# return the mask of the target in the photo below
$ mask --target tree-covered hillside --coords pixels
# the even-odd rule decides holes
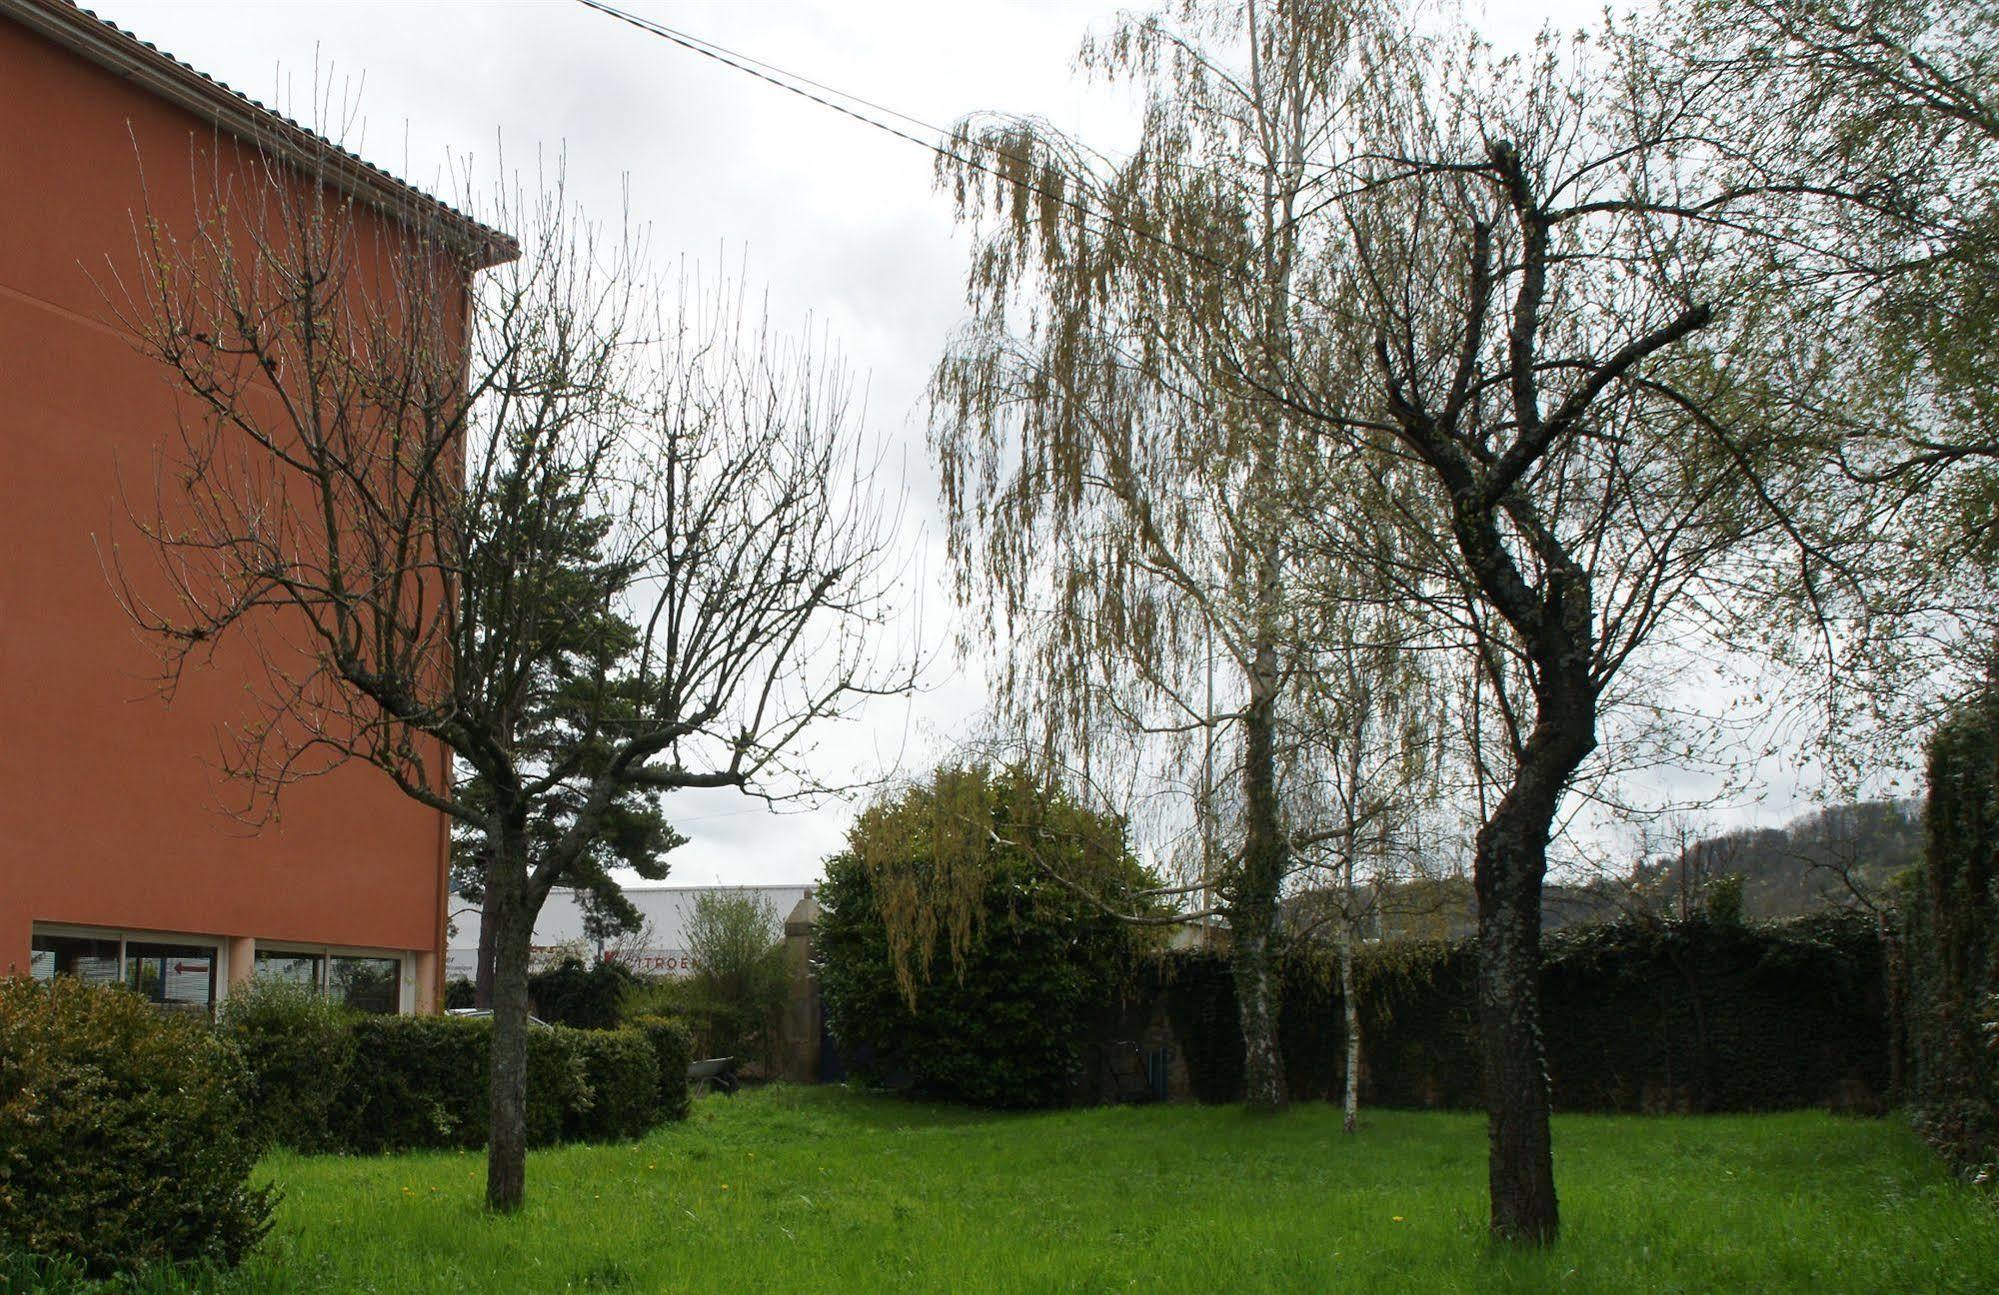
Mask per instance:
[[[1650,907],[1673,914],[1696,905],[1718,877],[1742,877],[1742,915],[1754,919],[1781,919],[1820,909],[1878,900],[1896,874],[1919,863],[1922,851],[1922,801],[1915,799],[1869,801],[1830,807],[1801,817],[1781,827],[1743,829],[1702,839],[1669,856],[1642,865],[1633,873],[1632,887]]]

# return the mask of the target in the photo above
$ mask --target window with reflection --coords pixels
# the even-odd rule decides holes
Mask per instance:
[[[255,953],[255,976],[259,979],[273,979],[317,989],[324,985],[324,959],[316,954],[258,949]]]
[[[110,939],[44,934],[34,934],[31,938],[31,973],[35,979],[48,982],[58,975],[68,975],[93,984],[115,984],[120,978],[120,947],[118,939]]]
[[[132,989],[156,1004],[175,1009],[195,1011],[210,1011],[215,1003],[217,953],[213,946],[127,942],[125,953],[125,983]]]
[[[369,1013],[392,1014],[400,1010],[400,959],[356,956],[334,956],[330,961],[329,994],[336,1002],[353,1009]]]

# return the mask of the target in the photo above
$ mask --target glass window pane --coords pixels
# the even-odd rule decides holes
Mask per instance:
[[[255,976],[260,979],[267,977],[316,988],[322,985],[322,959],[319,955],[259,949],[255,953]]]
[[[31,973],[37,979],[46,982],[58,974],[71,975],[90,983],[116,983],[119,978],[119,945],[117,940],[41,934],[31,936]]]
[[[126,984],[153,1002],[178,1009],[205,1011],[213,1008],[215,987],[216,949],[207,946],[128,943],[126,949]]]
[[[392,1014],[400,1009],[400,960],[392,958],[335,956],[331,959],[329,991],[334,1000],[348,1007],[365,1012]]]

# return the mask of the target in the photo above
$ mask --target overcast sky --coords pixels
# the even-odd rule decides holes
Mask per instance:
[[[922,387],[949,331],[961,317],[965,241],[955,235],[948,202],[931,189],[931,154],[572,3],[417,3],[412,0],[88,0],[87,6],[238,90],[311,121],[315,80],[334,105],[359,106],[347,143],[372,161],[435,190],[449,158],[472,158],[488,176],[503,146],[508,168],[531,167],[537,152],[566,154],[571,191],[591,212],[615,214],[628,187],[631,215],[650,227],[659,252],[733,264],[746,255],[751,282],[768,285],[776,317],[825,323],[866,385],[871,430],[903,447],[914,517],[934,517],[935,484],[923,451]],[[1073,75],[1073,53],[1086,31],[1103,28],[1121,6],[1089,0],[840,0],[782,3],[621,0],[624,8],[939,125],[980,108],[1032,112],[1115,149],[1131,128],[1131,102]],[[677,795],[668,814],[693,841],[674,856],[673,883],[806,881],[838,842],[851,810],[843,804],[777,817],[731,792]],[[825,778],[873,774],[894,760],[919,769],[983,701],[977,668],[944,671],[942,683],[910,704],[884,699],[820,747]],[[1573,26],[1600,11],[1598,0],[1553,5],[1492,4],[1486,30],[1502,38],[1520,38],[1548,20]],[[1794,808],[1787,792],[1742,815],[1782,817]],[[931,647],[942,649],[947,627],[934,614],[924,620]],[[935,585],[945,573],[931,560],[922,577]]]

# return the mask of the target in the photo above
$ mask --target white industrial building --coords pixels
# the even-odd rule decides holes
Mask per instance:
[[[558,889],[550,894],[537,920],[532,945],[534,965],[539,967],[571,952],[591,962],[601,955],[621,960],[643,975],[683,975],[690,972],[687,929],[699,897],[708,893],[759,894],[768,901],[779,927],[814,889],[809,883],[773,885],[713,886],[632,886],[623,891],[645,918],[641,930],[601,947],[585,934],[582,907],[573,891]],[[475,978],[480,931],[480,914],[477,902],[452,894],[446,962],[447,978]]]

